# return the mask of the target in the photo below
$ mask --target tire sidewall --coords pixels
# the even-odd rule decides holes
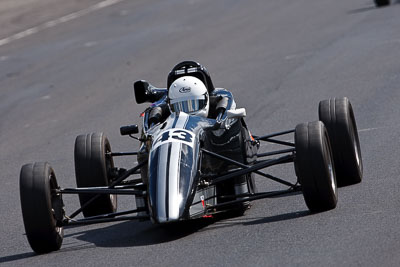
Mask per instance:
[[[21,207],[26,234],[29,242],[33,250],[37,253],[44,253],[56,250],[58,250],[61,246],[63,238],[63,227],[58,227],[57,222],[52,212],[53,211],[51,190],[58,187],[54,171],[48,163],[37,163],[33,164],[27,164],[22,167],[20,175],[20,189]],[[59,196],[61,201],[61,196]]]
[[[325,125],[328,131],[333,153],[333,157],[337,175],[337,181],[339,186],[343,186],[361,182],[363,171],[362,159],[360,145],[354,113],[350,101],[346,98],[332,98],[332,99],[321,101],[319,105],[319,118]]]
[[[337,199],[337,188],[334,168],[328,134],[322,122],[318,121],[309,123],[301,124],[296,127],[295,134],[295,141],[296,151],[295,166],[299,181],[302,187],[303,194],[306,204],[311,211],[316,212],[332,209],[336,207]]]
[[[74,155],[76,180],[78,187],[93,187],[108,186],[111,182],[110,173],[110,169],[115,167],[112,157],[108,157],[107,153],[111,152],[111,146],[106,136],[102,133],[90,133],[92,134],[81,135],[76,138]],[[105,195],[99,197],[83,210],[84,217],[88,217],[114,212],[117,208],[117,199],[115,195]],[[92,199],[96,194],[80,194],[79,199],[82,206],[88,201]]]

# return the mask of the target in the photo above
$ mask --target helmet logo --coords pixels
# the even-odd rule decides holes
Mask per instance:
[[[179,92],[182,93],[186,93],[191,92],[191,87],[183,87],[179,89]]]

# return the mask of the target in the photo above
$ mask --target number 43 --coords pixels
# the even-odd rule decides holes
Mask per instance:
[[[153,145],[154,146],[159,142],[164,142],[169,141],[167,140],[174,141],[169,139],[174,139],[180,141],[191,143],[192,143],[193,139],[193,137],[191,133],[185,130],[181,129],[176,129],[178,130],[168,130],[162,133],[162,135],[157,138]]]

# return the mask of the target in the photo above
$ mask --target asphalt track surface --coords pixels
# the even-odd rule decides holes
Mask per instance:
[[[5,266],[110,266],[338,266],[398,266],[400,262],[400,199],[399,195],[400,79],[400,5],[394,4],[387,8],[376,9],[370,0],[272,0],[220,1],[206,0],[172,0],[164,1],[138,0],[124,1],[21,39],[0,47],[0,149],[1,175],[0,198],[0,265]],[[73,143],[78,134],[102,131],[109,137],[114,151],[134,150],[138,147],[134,140],[119,136],[119,126],[139,122],[139,114],[147,105],[136,105],[132,95],[132,82],[143,78],[160,87],[165,86],[167,73],[176,63],[186,59],[194,59],[208,67],[216,86],[231,89],[239,106],[247,109],[247,122],[255,135],[294,128],[297,123],[316,120],[318,101],[332,97],[347,96],[352,101],[358,125],[364,163],[364,177],[361,184],[340,188],[337,209],[317,214],[309,213],[301,194],[257,201],[245,216],[190,224],[171,229],[155,226],[148,222],[120,222],[66,229],[63,246],[58,252],[37,256],[31,250],[25,236],[19,200],[19,171],[23,164],[36,161],[49,161],[54,168],[60,185],[64,187],[74,187]],[[271,168],[271,173],[292,179],[294,175],[292,165]],[[78,207],[77,196],[65,196],[67,213]],[[276,189],[275,185],[259,177],[259,189]],[[133,198],[121,197],[120,207],[133,207]],[[130,166],[136,158],[118,160],[120,166]]]

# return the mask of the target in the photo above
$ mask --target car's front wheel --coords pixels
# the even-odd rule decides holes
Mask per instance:
[[[22,215],[27,237],[30,245],[35,252],[39,254],[58,250],[61,246],[63,239],[63,229],[62,222],[64,215],[64,205],[60,194],[56,192],[58,185],[54,171],[48,163],[25,164],[21,169],[20,176],[20,195]]]
[[[111,152],[111,147],[109,141],[103,133],[91,133],[93,134],[80,135],[76,138],[74,154],[76,181],[78,187],[95,187],[108,186],[112,180],[112,171],[114,167],[114,163],[110,154]],[[79,194],[79,198],[81,206],[85,206],[87,202],[91,202],[82,211],[84,216],[87,217],[111,213],[115,212],[117,208],[117,195],[111,195]]]
[[[322,122],[317,121],[315,122],[305,123],[297,125],[295,131],[295,146],[296,150],[295,165],[296,171],[303,193],[305,201],[311,212],[319,212],[329,210],[336,207],[338,197],[336,179],[331,150],[327,130]]]

